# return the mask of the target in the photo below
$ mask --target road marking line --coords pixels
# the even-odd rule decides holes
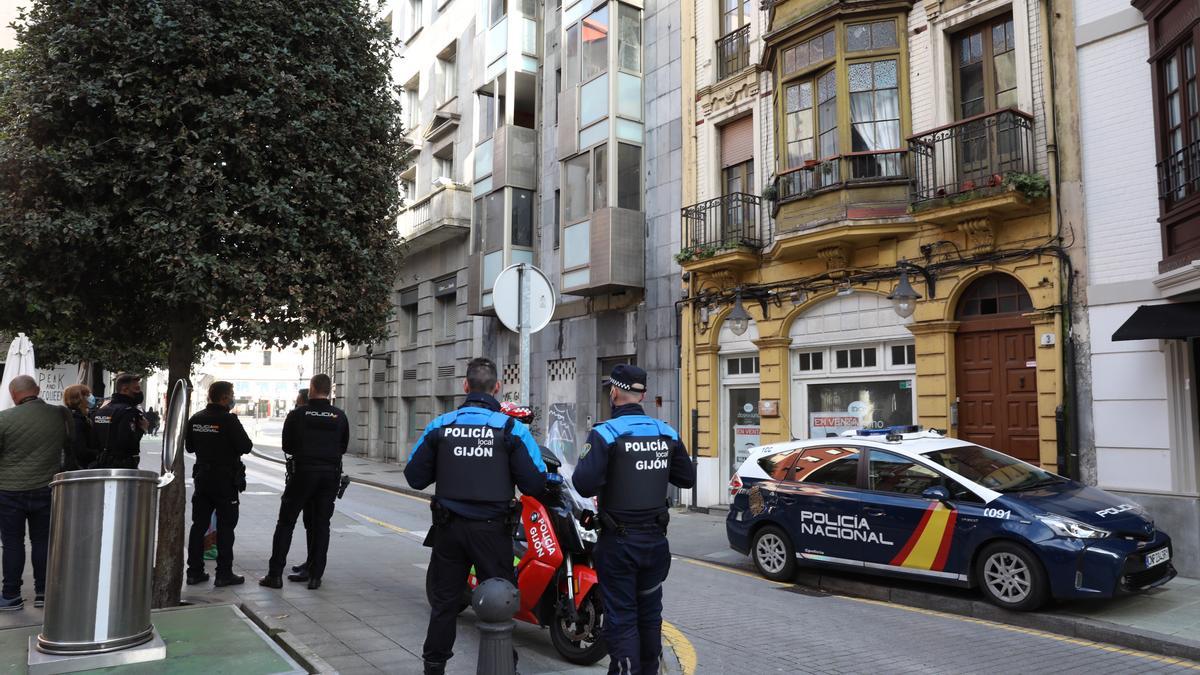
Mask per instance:
[[[391,530],[399,534],[407,534],[411,531],[374,518],[356,512],[354,515],[381,527]]]
[[[874,600],[832,593],[827,596],[862,603],[888,607],[905,611],[975,624],[1057,641],[1113,653],[1142,658],[1193,670],[1200,671],[1200,664],[1182,659],[1131,649],[1109,645],[1093,641],[1065,636],[1034,629],[1017,626],[981,619],[883,601]],[[747,577],[779,587],[790,587],[796,585],[776,582],[742,570],[690,558],[675,556],[677,560],[731,574]],[[664,622],[664,634],[666,634],[666,622]]]
[[[384,488],[374,485],[360,482],[352,478],[352,484],[372,489],[391,495],[404,497],[413,500],[427,504],[431,501],[429,497],[420,497],[397,490]]]
[[[833,595],[836,597],[861,603],[895,608],[910,612],[996,628],[1012,632],[1049,639],[1064,643],[1096,649],[1103,651],[1157,661],[1190,669],[1200,671],[1200,664],[1180,659],[1127,648],[1104,644],[1089,640],[1060,635],[1041,630],[1000,623],[982,619],[876,600],[839,595]]]
[[[661,628],[662,636],[674,652],[680,663],[683,675],[694,675],[698,663],[696,651],[689,639],[677,628],[672,624],[664,620]]]

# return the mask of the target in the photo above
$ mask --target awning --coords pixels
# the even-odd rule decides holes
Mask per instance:
[[[1140,306],[1126,322],[1120,326],[1111,338],[1115,341],[1154,339],[1186,339],[1200,336],[1200,302],[1185,302],[1145,306]]]

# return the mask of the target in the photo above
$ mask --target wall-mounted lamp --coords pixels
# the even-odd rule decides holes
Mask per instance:
[[[895,290],[887,298],[893,301],[895,312],[902,318],[910,318],[915,311],[916,301],[922,297],[912,286],[909,281],[906,260],[900,259],[900,278]]]
[[[737,336],[742,336],[748,331],[750,317],[743,305],[740,290],[735,297],[733,308],[728,318],[731,332]]]
[[[791,301],[794,306],[798,306],[804,303],[807,299],[807,292],[797,289],[791,293]]]
[[[853,293],[853,289],[849,280],[847,280],[838,285],[837,289],[836,294],[843,297],[851,295]]]

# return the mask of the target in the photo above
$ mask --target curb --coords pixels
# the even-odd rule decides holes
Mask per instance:
[[[265,612],[255,607],[252,603],[244,601],[238,605],[245,615],[273,640],[290,656],[309,672],[314,674],[337,673],[336,669],[322,659],[310,648],[297,638],[287,632],[286,628]]]
[[[940,595],[936,593],[877,585],[866,581],[827,576],[811,571],[801,570],[793,580],[796,585],[829,593],[963,616],[1018,627],[1036,630],[1060,636],[1114,645],[1169,657],[1200,661],[1200,641],[1174,637],[1100,620],[1074,615],[1049,614],[1041,612],[1015,612],[1002,609],[982,600]],[[737,569],[732,566],[705,560],[709,563]]]

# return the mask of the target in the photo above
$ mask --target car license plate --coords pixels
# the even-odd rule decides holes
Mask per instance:
[[[1159,550],[1148,553],[1145,557],[1146,567],[1148,568],[1153,567],[1166,562],[1170,559],[1170,551],[1167,547]]]

